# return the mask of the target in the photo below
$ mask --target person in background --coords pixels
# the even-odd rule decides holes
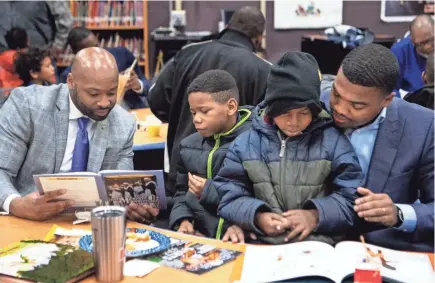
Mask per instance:
[[[8,48],[5,37],[6,32],[14,27],[18,27],[27,31],[29,39],[32,45],[41,48],[48,49],[55,58],[64,49],[68,34],[72,27],[73,19],[69,7],[69,1],[0,1],[0,51],[4,51]]]
[[[262,241],[272,244],[283,244],[288,241],[296,241],[309,240],[326,242],[332,245],[343,239],[345,231],[353,228],[358,219],[353,209],[354,200],[358,197],[356,190],[363,180],[363,174],[355,152],[347,139],[334,125],[330,116],[322,107],[320,101],[320,80],[318,64],[312,55],[300,52],[288,52],[282,56],[272,68],[268,77],[267,89],[264,102],[257,106],[251,129],[237,137],[230,147],[223,165],[212,182],[220,198],[218,213],[222,218],[240,226],[244,230],[256,233]]]
[[[363,221],[361,226],[356,226],[353,230],[357,240],[362,233],[368,243],[399,250],[433,252],[434,248],[434,112],[426,108],[395,98],[394,90],[400,71],[399,64],[390,50],[379,44],[367,44],[352,50],[344,59],[333,85],[332,91],[322,94],[322,100],[331,110],[336,126],[342,129],[357,153],[359,162],[366,176],[364,183],[358,190],[360,197],[355,200],[355,210]]]
[[[187,137],[181,141],[180,150],[181,159],[178,165],[176,191],[174,198],[174,205],[170,214],[169,227],[182,233],[193,234],[197,231],[206,236],[236,242],[245,242],[244,233],[239,227],[219,219],[217,215],[217,208],[220,200],[214,187],[210,186],[205,190],[206,183],[212,181],[221,167],[229,146],[235,138],[251,127],[253,106],[238,107],[239,93],[235,80],[228,72],[221,70],[210,70],[200,75],[192,81],[187,90],[188,99],[193,121],[197,132]]]
[[[5,37],[9,50],[4,51],[0,55],[0,88],[7,89],[11,89],[23,85],[23,82],[15,71],[15,67],[14,63],[16,56],[18,52],[26,51],[29,45],[29,41],[27,33],[24,29],[20,28],[13,28],[6,33]]]
[[[44,85],[48,85],[56,83],[54,68],[52,62],[49,51],[41,49],[34,47],[30,47],[27,51],[18,53],[14,62],[15,66],[15,70],[18,75],[23,82],[23,86],[28,86],[33,84]]]
[[[169,123],[167,143],[170,166],[167,186],[168,190],[175,188],[177,167],[180,157],[180,141],[195,132],[191,117],[186,90],[191,82],[199,75],[208,70],[219,69],[229,72],[236,80],[240,96],[240,105],[255,105],[263,100],[266,87],[266,83],[271,64],[255,55],[255,50],[260,47],[265,27],[265,17],[258,8],[247,6],[241,8],[233,14],[227,27],[219,35],[217,40],[191,44],[184,47],[174,58],[167,62],[151,87],[148,96],[148,102],[153,113],[162,121]],[[168,191],[166,196],[173,197],[174,191]],[[170,197],[167,204],[171,205]]]
[[[423,81],[425,82],[425,86],[418,90],[412,93],[407,94],[404,98],[404,100],[409,102],[418,104],[424,107],[434,110],[434,55],[433,53],[427,58],[426,70],[422,73]]]
[[[135,109],[144,108],[147,106],[146,99],[149,87],[149,82],[144,76],[137,62],[126,85],[126,91],[122,105],[126,109]],[[95,35],[89,30],[83,27],[77,27],[72,29],[68,36],[68,40],[67,41],[71,48],[74,54],[85,48],[99,46],[99,42]],[[115,47],[105,49],[110,52],[115,58],[119,71],[122,72],[131,66],[135,59],[135,57],[126,47]],[[60,82],[62,83],[66,82],[68,74],[71,70],[71,66],[64,70],[60,76]]]
[[[426,67],[426,61],[428,57],[434,50],[434,21],[431,15],[419,15],[411,23],[409,29],[410,35],[396,43],[392,46],[391,50],[399,62],[400,72],[395,89],[396,96],[400,98],[402,93],[414,92],[424,86],[424,83],[421,76]]]
[[[35,220],[46,220],[55,216],[66,208],[75,204],[70,200],[60,199],[66,192],[60,189],[43,195],[39,194],[32,175],[43,174],[52,174],[62,172],[98,172],[102,170],[133,170],[133,138],[135,131],[135,123],[130,114],[116,105],[116,93],[118,85],[118,72],[115,60],[111,54],[100,48],[89,48],[82,51],[75,57],[72,70],[68,78],[68,83],[44,87],[39,85],[34,85],[27,87],[19,87],[14,90],[1,109],[0,114],[0,205],[3,210],[17,217]],[[140,206],[144,209],[149,209],[154,213],[151,208]],[[96,61],[104,62],[96,65]]]

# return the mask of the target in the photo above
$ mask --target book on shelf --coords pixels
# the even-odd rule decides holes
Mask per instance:
[[[143,0],[135,0],[133,1],[72,1],[70,8],[73,18],[75,26],[86,26],[90,28],[95,27],[141,27],[143,24]]]
[[[100,47],[105,48],[124,47],[128,49],[136,58],[138,58],[139,65],[143,65],[145,60],[143,39],[138,37],[126,38],[121,37],[118,32],[117,34],[112,35],[108,38],[102,38],[100,41]],[[58,66],[67,66],[71,65],[74,55],[70,46],[68,45],[64,52],[60,54],[57,62]],[[96,34],[97,38],[99,38],[99,34]]]

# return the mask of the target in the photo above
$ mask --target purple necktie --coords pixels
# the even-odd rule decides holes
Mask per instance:
[[[77,133],[73,154],[71,172],[87,172],[87,167],[89,152],[89,142],[87,128],[87,124],[90,118],[83,117],[78,119],[79,129]]]

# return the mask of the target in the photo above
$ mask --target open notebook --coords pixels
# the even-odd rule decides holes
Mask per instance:
[[[316,276],[326,278],[338,283],[353,275],[356,269],[363,269],[379,270],[384,282],[415,282],[424,283],[435,282],[434,272],[428,256],[424,254],[401,252],[359,242],[342,242],[333,247],[325,243],[308,241],[283,245],[271,246],[247,246],[245,256],[241,278],[239,282],[267,282]]]

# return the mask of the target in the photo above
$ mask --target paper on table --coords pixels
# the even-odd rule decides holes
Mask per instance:
[[[127,261],[124,265],[124,276],[137,277],[142,277],[150,273],[157,268],[161,266],[157,263],[145,260],[134,259],[134,260]]]
[[[331,255],[334,255],[334,248],[326,244],[319,242],[308,241],[295,244],[291,244],[272,246],[254,246],[248,245],[246,248],[245,256],[241,278],[239,282],[266,282],[277,281],[308,276],[320,276],[333,279],[334,275],[330,265],[327,263],[331,262]]]

